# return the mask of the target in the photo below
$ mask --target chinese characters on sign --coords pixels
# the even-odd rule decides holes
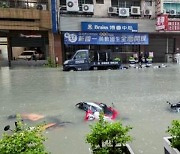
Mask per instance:
[[[142,44],[146,45],[149,44],[149,39],[148,34],[144,33],[93,33],[75,32],[66,32],[64,35],[64,43],[67,44],[93,44],[110,45],[133,44]]]
[[[158,16],[157,19],[156,26],[156,30],[165,30],[167,28],[168,24],[168,16],[166,15],[161,15],[163,16]]]
[[[180,31],[180,21],[170,20],[168,19],[168,15],[162,15],[157,17],[156,28],[157,31],[163,30],[164,31]]]
[[[167,30],[170,31],[180,31],[180,21],[168,21],[168,25]]]
[[[138,24],[136,23],[114,23],[98,22],[81,22],[81,28],[83,32],[138,32]]]

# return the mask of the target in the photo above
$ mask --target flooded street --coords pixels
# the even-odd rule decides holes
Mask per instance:
[[[72,72],[64,72],[59,69],[38,67],[18,67],[10,69],[7,67],[0,67],[0,102],[1,106],[0,111],[0,120],[1,124],[0,129],[0,133],[2,134],[4,126],[8,124],[14,127],[13,120],[8,120],[7,117],[14,114],[21,113],[37,113],[47,116],[47,122],[53,119],[58,119],[63,122],[64,121],[73,122],[65,125],[64,127],[51,129],[46,131],[47,140],[46,143],[47,149],[54,154],[89,154],[89,144],[85,144],[85,136],[90,130],[88,125],[94,122],[84,122],[83,120],[85,113],[75,108],[75,104],[81,101],[93,101],[102,102],[111,105],[112,101],[120,113],[118,120],[121,120],[124,125],[129,125],[133,127],[132,131],[130,133],[134,139],[130,144],[135,154],[163,154],[163,136],[168,136],[165,132],[173,119],[180,119],[180,113],[170,111],[169,106],[166,102],[167,100],[174,103],[180,101],[180,65],[172,64],[165,68],[155,69],[151,68],[120,70],[96,71]]]

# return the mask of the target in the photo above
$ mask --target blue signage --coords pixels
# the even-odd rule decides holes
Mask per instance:
[[[56,0],[51,0],[51,10],[52,24],[52,31],[53,33],[57,33],[58,31],[58,29],[57,26],[58,28],[57,23],[57,17],[56,4]]]
[[[81,22],[81,30],[84,32],[126,32],[124,33],[129,32],[138,32],[138,24],[136,23],[114,23],[98,22]]]
[[[88,45],[92,44],[101,45],[141,45],[139,44],[148,45],[149,43],[149,37],[147,33],[105,33],[103,32],[99,33],[95,33],[77,32],[65,32],[64,35],[64,43],[67,44],[72,44],[77,45],[79,44],[84,45],[88,44]]]

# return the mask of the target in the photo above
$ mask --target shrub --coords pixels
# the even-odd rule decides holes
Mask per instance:
[[[98,154],[103,153],[103,154],[118,153],[122,150],[124,146],[127,142],[132,140],[131,136],[128,135],[128,132],[133,128],[129,126],[125,126],[125,127],[119,122],[114,122],[110,123],[104,120],[103,118],[103,114],[100,114],[100,117],[98,122],[94,125],[90,125],[91,129],[91,131],[86,137],[86,142],[90,144],[92,149],[94,153]],[[121,147],[117,148],[117,145]]]
[[[168,128],[167,132],[171,135],[172,139],[171,142],[171,146],[178,149],[179,151],[180,149],[180,120],[173,120],[171,124],[173,126],[169,127]]]
[[[56,63],[51,59],[53,58],[48,57],[47,60],[47,64],[45,64],[45,66],[52,67],[56,67],[57,66]]]
[[[122,60],[118,57],[114,58],[114,61],[120,62]]]
[[[17,122],[15,122],[15,126],[16,126],[14,130],[11,130],[11,132],[5,133],[4,133],[2,138],[0,141],[0,153],[3,154],[48,154],[48,152],[46,152],[45,147],[43,143],[45,140],[45,138],[42,133],[43,133],[43,125],[41,125],[33,127],[29,127],[25,124],[23,122],[20,117],[18,119],[17,117]],[[5,129],[9,129],[10,126],[6,126]]]

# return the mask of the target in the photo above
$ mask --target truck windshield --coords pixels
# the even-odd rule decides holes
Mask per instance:
[[[87,58],[87,54],[86,51],[81,51],[77,52],[74,58],[77,59],[83,59]]]

